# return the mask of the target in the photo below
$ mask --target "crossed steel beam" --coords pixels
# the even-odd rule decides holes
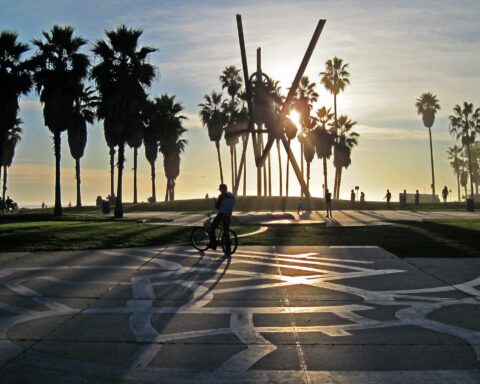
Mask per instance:
[[[273,135],[270,135],[262,154],[256,134],[263,131],[256,131],[254,128],[253,105],[251,85],[248,68],[241,15],[237,13],[236,17],[244,78],[246,88],[249,119],[247,132],[252,134],[253,146],[257,171],[258,172],[263,165],[276,139]],[[279,123],[283,122],[288,112],[289,108],[299,84],[319,38],[325,24],[326,20],[320,19],[315,30],[288,94],[282,106],[279,116]],[[305,197],[310,198],[310,194],[306,183],[302,175],[284,132],[283,131],[278,135],[286,151]],[[249,134],[244,141],[239,170],[233,188],[234,195],[237,195],[243,170],[248,142]],[[260,60],[260,50],[257,50],[257,70],[261,75]]]

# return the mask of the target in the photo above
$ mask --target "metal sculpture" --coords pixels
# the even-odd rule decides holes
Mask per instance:
[[[305,197],[310,198],[310,194],[284,132],[284,128],[288,123],[286,117],[301,79],[325,24],[326,20],[320,19],[295,77],[279,113],[274,110],[264,90],[264,80],[269,81],[268,77],[261,71],[261,49],[257,48],[257,71],[249,78],[242,22],[241,15],[237,14],[236,18],[246,91],[249,120],[248,128],[242,132],[249,133],[244,141],[240,165],[232,191],[237,194],[245,162],[246,151],[250,134],[252,138],[255,160],[258,176],[276,139],[281,141],[286,151]],[[264,148],[260,138],[263,133],[268,133],[268,140]],[[257,184],[257,193],[261,195],[261,183]],[[252,93],[252,81],[255,85],[255,95]],[[265,131],[260,128],[265,125]]]

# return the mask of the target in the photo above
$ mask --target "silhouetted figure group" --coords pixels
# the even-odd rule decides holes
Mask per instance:
[[[359,209],[361,210],[366,208],[365,192],[364,194],[363,190],[361,193],[360,191]],[[350,198],[351,205],[351,209],[355,209],[356,207],[356,195],[354,190],[352,188]]]

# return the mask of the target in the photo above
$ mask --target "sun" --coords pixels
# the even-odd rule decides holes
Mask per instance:
[[[287,116],[295,125],[299,130],[301,128],[300,119],[300,114],[295,110],[291,110],[289,115]]]

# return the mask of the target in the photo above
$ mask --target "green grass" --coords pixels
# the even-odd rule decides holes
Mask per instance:
[[[363,245],[372,245],[379,246],[401,257],[480,257],[480,219],[459,220],[453,219],[446,220],[430,220],[423,222],[401,222],[391,225],[352,227],[287,226],[270,227],[268,231],[253,237],[242,238],[242,245],[323,245],[327,246],[340,245],[348,246]]]

